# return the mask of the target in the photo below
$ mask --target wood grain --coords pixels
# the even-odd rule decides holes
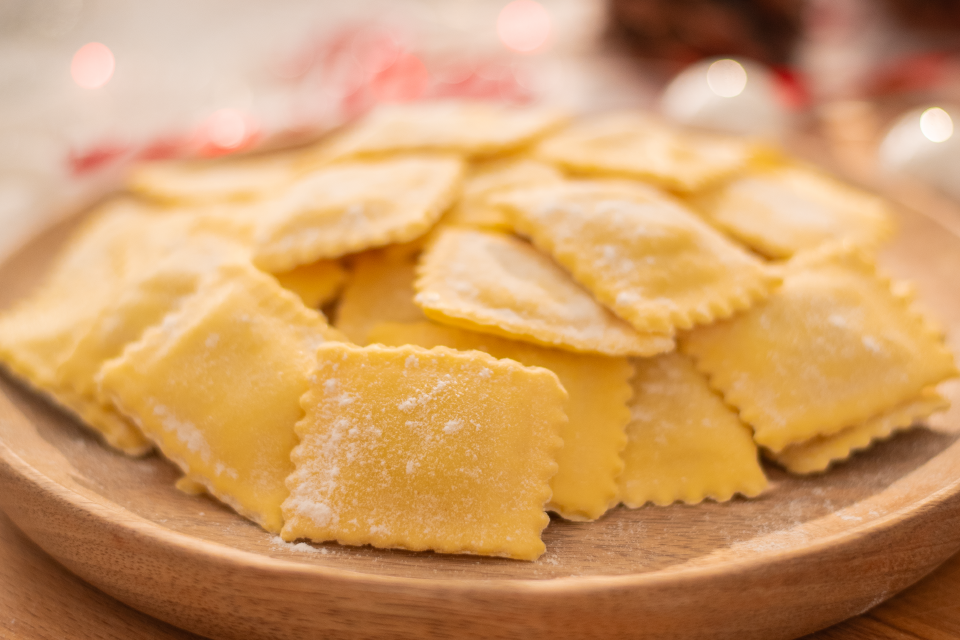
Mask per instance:
[[[109,452],[84,429],[6,376],[0,383],[0,506],[31,539],[74,573],[135,608],[192,631],[216,638],[476,637],[793,638],[861,613],[921,578],[960,547],[960,409],[955,408],[926,428],[901,435],[823,476],[796,479],[769,467],[772,489],[758,500],[634,510],[617,509],[597,523],[583,524],[554,520],[544,535],[549,551],[538,563],[322,545],[307,553],[283,544],[212,500],[182,495],[171,487],[177,471],[157,456],[135,461]],[[929,218],[908,211],[902,215],[900,239],[884,258],[892,271],[917,280],[923,301],[948,326],[955,351],[960,330],[960,301],[954,293],[960,266],[960,239]],[[43,236],[0,269],[0,307],[31,289],[70,223]],[[958,384],[944,390],[959,405]]]
[[[170,626],[124,605],[66,571],[15,528],[6,516],[0,513],[0,638],[17,638],[23,640],[63,638],[111,640],[195,640],[198,636]]]

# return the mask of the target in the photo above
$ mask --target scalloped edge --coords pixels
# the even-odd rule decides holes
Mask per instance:
[[[280,273],[292,270],[299,266],[327,259],[335,259],[365,250],[383,247],[387,245],[407,243],[421,237],[431,230],[455,201],[458,194],[465,170],[465,164],[454,156],[426,156],[432,160],[440,160],[449,163],[452,170],[447,183],[438,189],[418,220],[409,221],[400,226],[390,226],[365,233],[350,233],[331,240],[330,234],[291,242],[290,246],[276,248],[284,242],[275,238],[266,240],[262,237],[266,231],[277,225],[270,215],[259,225],[255,235],[252,261],[256,267],[269,273]],[[423,159],[424,156],[399,156],[403,159]],[[361,165],[379,164],[375,162],[358,161]],[[384,161],[397,161],[395,156]]]
[[[925,320],[923,315],[912,308],[912,296],[908,292],[894,293],[894,280],[878,273],[875,262],[867,255],[862,247],[845,242],[827,244],[809,252],[802,252],[782,266],[783,276],[831,263],[856,269],[867,277],[875,278],[889,293],[892,301],[905,312],[905,317],[917,327],[919,332],[954,362],[953,371],[942,378],[925,382],[918,392],[960,375],[954,356],[946,346],[944,336],[935,332],[931,323]],[[723,396],[724,400],[738,411],[741,420],[753,429],[755,441],[758,429],[757,424],[769,424],[765,413],[752,404],[748,390],[733,390],[732,372],[719,370],[708,362],[709,358],[693,352],[686,340],[680,339],[679,350],[693,359],[697,368],[707,379],[711,387]],[[828,436],[866,421],[910,399],[902,398],[887,399],[884,405],[870,414],[861,416],[846,424],[817,435]],[[757,441],[758,445],[772,452],[776,452],[805,440],[786,441],[779,437],[777,444]]]
[[[792,445],[777,453],[764,449],[763,455],[793,474],[811,474],[824,472],[833,465],[844,462],[856,453],[869,449],[877,443],[890,438],[897,432],[911,428],[919,421],[950,407],[950,402],[932,388],[927,388],[917,397],[876,416],[859,425],[849,427],[830,436],[820,436]]]
[[[534,500],[541,498],[541,510],[536,518],[542,523],[535,536],[540,543],[540,551],[535,556],[522,557],[502,546],[488,552],[454,547],[442,548],[424,545],[411,545],[408,541],[395,539],[386,544],[345,540],[335,536],[318,542],[332,540],[342,545],[355,546],[369,545],[378,548],[399,548],[415,551],[431,550],[442,553],[494,556],[530,561],[536,560],[547,550],[542,541],[542,532],[549,525],[550,519],[546,512],[546,506],[552,497],[550,481],[557,472],[556,454],[564,444],[558,433],[561,423],[568,420],[562,405],[544,419],[552,425],[554,435],[550,442],[544,443],[544,463],[539,470],[534,470],[540,479],[541,490]],[[484,352],[476,351],[465,352],[441,346],[428,349],[413,345],[394,347],[375,344],[362,347],[347,343],[326,343],[317,348],[317,360],[323,360],[325,352],[362,353],[394,352],[400,355],[424,356],[433,353],[461,361],[482,362],[498,368],[506,367],[516,372],[550,377],[555,385],[563,404],[567,401],[567,393],[555,373],[542,367],[530,367],[511,359],[498,359]],[[313,382],[301,398],[300,403],[305,415],[293,426],[297,437],[302,440],[308,429],[307,420],[317,386]],[[297,475],[301,461],[308,457],[302,450],[302,444],[297,444],[291,452],[290,456],[295,468],[285,481],[291,497],[302,482]],[[312,538],[295,535],[287,529],[286,505],[290,497],[282,505],[285,523],[280,535],[287,542]],[[309,376],[316,378],[316,368]]]

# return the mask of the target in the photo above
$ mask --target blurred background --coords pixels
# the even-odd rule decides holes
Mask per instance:
[[[960,95],[960,2],[937,0],[403,0],[390,1],[244,0],[0,0],[0,255],[41,226],[117,184],[127,166],[142,159],[219,155],[288,144],[314,137],[381,102],[453,97],[559,104],[580,111],[642,106],[691,125],[776,139],[841,168],[847,178],[870,185],[905,175],[948,197],[960,198],[960,134],[953,136]]]

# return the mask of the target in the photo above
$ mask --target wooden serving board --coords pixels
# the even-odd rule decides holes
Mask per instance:
[[[111,452],[81,426],[5,375],[0,376],[0,507],[36,543],[74,573],[127,604],[170,623],[212,638],[623,638],[793,638],[863,612],[921,578],[960,547],[960,383],[942,388],[957,406],[925,427],[902,434],[820,476],[797,478],[768,466],[771,488],[758,499],[630,510],[619,507],[594,524],[553,520],[543,535],[548,551],[538,562],[319,545],[286,545],[210,498],[185,496],[172,487],[179,473],[158,455],[136,461]],[[960,350],[960,235],[921,214],[905,210],[898,239],[882,258],[889,272],[917,281],[922,305],[946,326],[955,352]],[[60,224],[29,244],[0,269],[0,308],[10,305],[37,284],[52,256],[76,222]]]

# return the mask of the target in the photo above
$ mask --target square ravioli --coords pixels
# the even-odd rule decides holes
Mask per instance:
[[[615,356],[633,355],[648,356],[673,350],[674,342],[670,335],[639,332],[598,303],[554,261],[525,242],[507,235],[468,229],[449,228],[441,230],[420,261],[415,300],[428,317],[442,323],[566,350]]]
[[[525,158],[509,157],[476,163],[468,169],[460,197],[454,207],[444,216],[442,223],[455,226],[462,226],[486,229],[510,231],[509,222],[505,214],[490,202],[491,198],[497,194],[517,188],[557,183],[563,181],[563,174],[551,165]]]
[[[297,294],[307,307],[317,309],[335,300],[345,284],[348,277],[346,269],[336,260],[321,260],[310,264],[302,265],[289,271],[272,274],[284,288]]]
[[[274,273],[286,271],[322,259],[332,259],[371,248],[412,240],[426,233],[452,203],[459,187],[463,166],[460,160],[450,157],[404,156],[386,160],[338,164],[309,174],[275,197],[261,202],[254,244],[254,263],[263,270]]]
[[[477,352],[462,353],[441,347],[430,350],[412,346],[390,348],[376,345],[363,348],[333,343],[320,347],[310,385],[301,402],[306,415],[295,427],[300,441],[291,455],[297,469],[288,477],[289,496],[283,505],[283,539],[335,540],[343,544],[494,555],[533,561],[546,550],[539,536],[550,521],[543,508],[550,497],[549,481],[556,471],[555,454],[563,443],[557,435],[566,419],[563,409],[566,394],[553,373]]]
[[[131,279],[110,303],[106,304],[90,325],[78,333],[78,338],[71,351],[60,363],[56,372],[58,387],[69,390],[74,397],[85,405],[99,405],[99,413],[80,413],[88,425],[101,432],[109,443],[129,453],[138,453],[137,449],[146,445],[139,431],[134,438],[127,432],[136,428],[125,423],[118,429],[117,421],[108,417],[115,411],[109,401],[101,396],[94,379],[103,363],[119,355],[126,345],[137,340],[145,329],[158,323],[195,291],[202,279],[215,272],[219,265],[230,262],[239,263],[246,259],[248,253],[236,244],[216,237],[202,235],[184,237],[182,246],[158,262],[156,266]]]
[[[830,436],[819,436],[787,447],[778,453],[768,453],[769,457],[792,473],[805,474],[825,471],[833,463],[847,459],[855,452],[871,447],[875,443],[889,437],[895,432],[912,427],[919,421],[949,408],[950,403],[934,389],[926,389],[916,398],[901,404],[859,425],[852,426]]]
[[[892,295],[890,283],[878,277],[869,261],[855,251],[824,252],[813,258],[788,264],[783,286],[763,303],[730,320],[694,330],[680,340],[681,349],[695,358],[698,368],[709,376],[711,384],[739,411],[742,419],[754,428],[756,442],[774,452],[818,436],[828,436],[864,422],[918,396],[924,389],[958,374],[952,355],[921,317],[913,313],[905,299]]]
[[[137,429],[111,407],[102,406],[85,394],[75,392],[58,377],[58,368],[95,324],[97,317],[120,296],[129,282],[178,243],[186,231],[189,220],[181,217],[157,215],[154,209],[125,198],[117,198],[103,205],[84,223],[68,242],[42,286],[32,295],[0,315],[0,360],[9,370],[49,396],[101,434],[110,445],[132,455],[140,455],[150,450],[150,444]]]
[[[780,280],[762,261],[735,245],[671,197],[647,185],[620,181],[569,181],[560,185],[519,190],[497,197],[496,202],[508,209],[514,228],[552,256],[604,304],[642,333],[668,333],[728,317],[766,297]]]
[[[343,292],[335,314],[335,327],[346,335],[352,342],[362,345],[368,344],[368,334],[375,325],[382,322],[414,322],[425,319],[423,312],[414,302],[415,267],[413,257],[406,255],[400,255],[387,249],[370,251],[354,257],[349,278]]]
[[[474,350],[486,352],[496,358],[509,358],[527,366],[543,367],[555,373],[569,395],[565,408],[569,420],[559,432],[565,444],[557,455],[558,471],[551,481],[552,497],[548,508],[570,520],[594,520],[617,502],[618,494],[616,479],[622,469],[620,454],[626,442],[624,428],[629,418],[627,402],[632,392],[630,384],[633,369],[626,358],[613,358],[564,352],[423,321],[406,324],[389,323],[378,325],[370,334],[371,342],[395,346],[411,344],[427,348],[443,346],[465,351]]]
[[[576,172],[627,177],[650,181],[672,191],[691,192],[704,188],[746,168],[758,152],[746,139],[683,130],[644,113],[613,113],[584,119],[542,141],[533,153],[536,157]]]
[[[204,486],[211,494],[270,531],[278,533],[283,523],[280,506],[287,495],[285,480],[293,468],[289,455],[296,442],[293,426],[302,416],[298,398],[307,390],[309,372],[314,366],[316,349],[331,335],[322,314],[306,308],[295,295],[281,288],[274,279],[248,266],[227,265],[219,269],[219,277],[207,282],[175,313],[145,332],[139,341],[128,346],[120,357],[106,363],[99,373],[101,392],[140,426],[166,456],[180,466],[188,479]]]
[[[676,501],[694,504],[708,498],[721,502],[730,500],[736,492],[751,498],[761,493],[767,484],[750,430],[709,386],[690,360],[681,354],[672,353],[654,358],[635,361],[634,394],[630,404],[631,420],[627,427],[627,444],[624,454],[624,469],[618,480],[621,500],[629,507],[639,507],[649,502],[659,505],[668,505]]]
[[[448,152],[462,154],[469,157],[481,157],[510,152],[528,144],[566,121],[566,114],[553,108],[509,106],[490,102],[439,101],[430,103],[382,105],[341,134],[319,144],[311,156],[318,161],[404,152]]]
[[[829,241],[845,241],[872,246],[892,234],[893,223],[889,205],[881,198],[846,185],[831,177],[816,171],[795,166],[787,166],[738,178],[709,193],[695,199],[693,205],[714,225],[767,258],[776,259],[788,258],[800,251],[815,248]]]
[[[168,204],[202,204],[232,201],[253,200],[267,196],[284,188],[303,171],[298,166],[299,152],[275,152],[250,156],[197,160],[167,160],[147,163],[134,168],[127,180],[127,187],[134,193]]]

